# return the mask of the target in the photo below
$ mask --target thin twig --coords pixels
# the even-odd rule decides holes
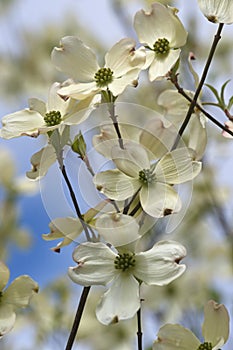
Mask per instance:
[[[73,324],[69,337],[65,350],[71,350],[76,336],[81,319],[86,302],[90,289],[90,287],[84,287],[83,290],[78,307]]]
[[[138,350],[142,350],[142,338],[143,332],[142,334],[141,318],[141,307],[137,312],[137,326],[138,328],[137,332],[138,346]]]
[[[204,109],[203,109],[196,101],[195,106],[200,111],[210,120],[216,125],[223,130],[232,136],[233,136],[233,132],[226,127],[226,126],[221,124],[220,122]],[[179,84],[176,76],[176,79],[170,78],[172,79],[169,79],[174,85],[179,93],[184,97],[190,102],[192,102],[192,99],[184,90]]]
[[[221,38],[221,34],[224,24],[220,23],[218,27],[218,29],[213,41],[204,69],[199,83],[187,113],[184,121],[179,130],[179,132],[172,148],[174,150],[177,146],[181,137],[183,134],[190,120],[191,116],[193,112],[200,93],[203,86],[208,73],[216,48],[218,43]]]

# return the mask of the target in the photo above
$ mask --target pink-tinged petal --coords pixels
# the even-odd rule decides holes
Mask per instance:
[[[68,96],[75,99],[82,100],[88,98],[89,96],[93,96],[93,94],[98,92],[99,90],[100,92],[100,88],[97,87],[96,82],[92,81],[92,82],[83,83],[71,84],[58,90],[58,93],[62,96]]]
[[[136,69],[133,69],[126,73],[121,77],[117,78],[114,79],[113,82],[108,85],[109,90],[111,91],[114,96],[117,96],[121,94],[126,88],[128,86],[136,87],[138,83],[137,80],[140,71],[137,67]]]
[[[159,3],[153,3],[152,6],[151,12],[146,12],[142,10],[136,13],[134,21],[134,26],[138,36],[140,42],[148,45],[152,49],[155,42],[159,39],[166,38],[169,42],[171,48],[177,48],[182,46],[186,43],[187,37],[187,33],[184,28],[182,24],[176,14],[179,11],[176,9],[171,7],[165,6]]]
[[[134,274],[138,279],[150,285],[165,285],[171,282],[178,277],[184,273],[186,266],[182,264],[179,264],[180,260],[186,256],[186,250],[184,246],[177,242],[173,241],[161,241],[156,244],[149,251],[137,253],[135,257],[136,263]]]
[[[53,62],[57,69],[65,73],[70,77],[79,82],[87,83],[93,81],[95,73],[98,71],[99,67],[95,55],[91,49],[75,36],[68,36],[61,39],[60,46],[53,49],[51,57]]]
[[[199,174],[201,170],[201,162],[193,161],[194,155],[195,154],[193,150],[185,148],[178,148],[164,155],[157,164],[155,168],[155,172],[157,181],[158,181],[170,184],[178,184],[186,182],[191,180]]]
[[[139,196],[140,194],[140,200],[143,210],[148,214],[153,217],[158,218],[174,213],[179,212],[181,208],[181,201],[178,195],[174,189],[169,185],[162,183],[156,182],[149,185],[144,185],[140,191]]]
[[[27,136],[31,136],[38,137],[39,133],[38,129],[45,125],[44,119],[41,114],[36,111],[28,110],[30,109],[26,109],[4,116],[2,119],[2,129],[0,129],[0,137],[5,139],[9,139],[25,135]]]
[[[232,121],[228,121],[224,123],[226,128],[230,130],[232,133],[233,131],[233,123]],[[233,138],[233,136],[228,133],[224,130],[223,132],[222,130],[222,135],[227,138]]]
[[[135,50],[135,44],[136,44],[134,40],[129,38],[124,38],[115,44],[108,52],[105,57],[105,66],[113,71],[114,77],[120,77],[124,75],[131,70],[135,68],[141,68],[145,62],[145,51],[141,49],[139,50]]]
[[[0,338],[11,331],[14,326],[16,318],[15,311],[14,313],[12,305],[9,305],[0,303]]]
[[[114,170],[110,170],[98,173],[94,176],[93,181],[95,185],[99,191],[107,196],[108,198],[116,200],[124,200],[132,196],[140,189],[141,185],[140,180],[132,178],[124,174],[115,168]]]
[[[37,283],[27,275],[23,275],[18,277],[9,285],[9,286],[4,293],[3,297],[4,303],[8,303],[13,305],[13,307],[25,307],[29,305],[29,302],[32,296],[39,291],[39,287]]]
[[[73,259],[78,265],[74,267],[69,267],[68,274],[72,281],[76,283],[84,286],[99,285],[105,285],[112,280],[116,273],[116,270],[114,266],[114,261],[116,254],[108,247],[102,243],[95,243],[87,242],[80,245],[74,250],[73,255]]]
[[[215,23],[219,23],[232,24],[233,22],[233,4],[232,0],[198,0],[198,3],[201,10],[207,19],[211,22]]]
[[[168,72],[175,64],[179,57],[181,51],[182,50],[179,49],[175,50],[170,50],[168,54],[164,56],[160,57],[160,56],[155,54],[154,60],[153,61],[149,69],[149,80],[152,81],[164,78]]]
[[[204,322],[202,327],[202,331],[204,338],[206,342],[211,342],[213,347],[220,344],[222,345],[225,344],[229,336],[229,315],[227,310],[223,304],[219,304],[213,300],[209,300],[205,306],[204,311]]]
[[[96,312],[97,319],[102,323],[106,325],[113,324],[118,322],[124,320],[132,318],[140,307],[139,284],[133,276],[123,272],[114,278],[113,283],[107,292],[104,294],[97,307]]]
[[[112,154],[112,159],[116,165],[118,169],[128,176],[138,179],[139,177],[139,172],[143,169],[148,169],[150,168],[150,164],[148,156],[146,151],[143,147],[136,143],[132,142],[126,142],[128,143],[124,143],[124,149],[120,148],[119,144],[118,146],[113,146],[111,154]]]
[[[160,328],[160,329],[157,335],[158,339],[154,342],[152,350],[197,350],[201,343],[200,342],[192,332],[188,329],[181,326],[177,324],[167,324]]]
[[[46,175],[47,172],[51,165],[55,163],[56,161],[56,154],[54,149],[52,145],[48,144],[47,146],[43,148],[39,151],[32,155],[31,160],[32,169],[30,171],[26,172],[26,176],[30,179],[35,180],[37,180]]]
[[[113,213],[109,214],[104,214],[97,218],[96,222],[95,227],[99,234],[104,238],[107,243],[109,243],[115,247],[118,247],[135,241],[140,238],[139,231],[139,226],[135,218],[130,216],[119,213]]]

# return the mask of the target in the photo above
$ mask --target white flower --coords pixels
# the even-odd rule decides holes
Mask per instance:
[[[198,0],[198,3],[201,10],[207,19],[211,22],[215,23],[219,23],[232,24],[233,22],[233,4],[232,0]]]
[[[27,177],[32,180],[37,180],[46,175],[47,172],[51,165],[55,163],[57,158],[55,150],[51,144],[48,144],[39,151],[32,155],[31,160],[32,168],[31,170],[26,172]]]
[[[85,100],[78,102],[72,99],[63,99],[56,93],[61,87],[61,83],[54,83],[49,90],[48,102],[47,104],[40,100],[35,98],[29,99],[29,109],[25,109],[5,116],[2,119],[2,129],[0,129],[0,137],[8,139],[25,135],[35,137],[39,136],[40,133],[46,133],[59,127],[62,125],[75,125],[81,123],[88,117],[96,102],[98,102],[94,96],[88,96]]]
[[[179,48],[185,45],[187,37],[187,33],[176,14],[178,10],[169,6],[165,6],[159,3],[152,4],[152,9],[149,13],[142,10],[136,13],[134,21],[134,26],[140,42],[144,44],[147,49],[146,54],[146,64],[143,68],[148,68],[150,65],[149,72],[149,77],[150,81],[164,77],[174,65],[178,59],[181,51]]]
[[[177,278],[185,271],[185,265],[180,265],[179,262],[186,254],[185,248],[179,243],[172,241],[162,241],[155,244],[149,251],[136,253],[125,250],[117,253],[112,251],[109,247],[102,243],[91,243],[89,242],[82,244],[76,248],[73,254],[73,259],[78,265],[74,267],[70,267],[68,273],[70,278],[76,283],[84,286],[99,285],[106,285],[111,282],[112,283],[108,291],[104,294],[97,307],[96,314],[99,321],[104,324],[110,324],[133,317],[140,307],[139,287],[141,282],[151,285],[165,285]]]
[[[24,275],[17,278],[6,288],[5,288],[8,282],[10,274],[9,270],[3,262],[0,262],[0,337],[9,332],[13,328],[15,321],[16,317],[15,310],[21,308],[28,306],[30,299],[35,292],[38,292],[38,284],[34,281],[28,276]]]
[[[104,171],[96,174],[93,180],[97,188],[109,198],[115,200],[124,200],[138,193],[141,205],[144,211],[153,217],[158,218],[179,211],[181,207],[181,202],[179,196],[173,188],[173,184],[180,184],[190,180],[199,174],[201,167],[201,163],[192,160],[193,153],[191,149],[181,148],[166,153],[158,162],[151,165],[148,155],[144,148],[138,144],[134,143],[126,143],[123,150],[118,146],[112,147],[112,158],[118,169]]]
[[[74,241],[81,234],[83,230],[83,226],[78,218],[67,217],[65,218],[57,218],[50,222],[49,226],[50,230],[50,233],[41,235],[46,241],[61,239],[62,237],[62,241],[58,243],[56,247],[52,248],[55,252],[60,252],[60,248],[61,248],[68,245]]]
[[[160,328],[158,334],[158,338],[155,342],[153,346],[153,350],[200,350],[204,349],[209,350],[217,350],[225,344],[229,336],[229,316],[227,310],[224,305],[215,303],[215,301],[211,300],[205,305],[204,312],[204,322],[202,327],[202,331],[204,339],[204,343],[201,343],[197,337],[188,329],[181,326],[177,324],[167,324]]]
[[[145,62],[145,53],[143,49],[135,50],[135,44],[134,40],[127,38],[123,39],[115,44],[105,56],[105,63],[104,67],[100,67],[96,57],[92,50],[76,37],[72,36],[62,38],[61,43],[61,47],[54,49],[52,53],[52,60],[57,68],[72,78],[76,83],[70,85],[70,86],[62,88],[58,93],[64,96],[69,96],[76,99],[83,99],[90,95],[96,94],[104,90],[110,90],[114,96],[120,95],[128,85],[136,85],[135,81],[138,77],[141,68]]]

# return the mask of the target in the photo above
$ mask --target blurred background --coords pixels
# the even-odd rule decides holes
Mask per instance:
[[[31,169],[30,157],[43,146],[43,138],[34,139],[22,137],[14,140],[0,140],[0,197],[1,201],[0,222],[0,258],[5,261],[11,272],[10,281],[21,274],[28,274],[40,284],[40,293],[33,301],[30,308],[20,313],[13,331],[0,340],[0,349],[29,350],[38,347],[43,350],[64,349],[74,315],[80,292],[79,288],[73,285],[66,275],[67,267],[73,265],[72,256],[73,245],[64,248],[59,255],[49,249],[54,246],[54,242],[47,242],[40,236],[49,231],[50,218],[43,205],[39,186],[25,182],[25,172]],[[145,347],[149,349],[160,325],[166,322],[180,322],[201,337],[201,329],[203,305],[211,298],[226,303],[229,311],[233,315],[233,285],[232,275],[233,249],[233,203],[232,198],[233,140],[222,137],[221,130],[209,122],[207,127],[209,140],[203,162],[203,172],[194,182],[193,195],[191,203],[183,221],[172,233],[172,237],[182,242],[188,249],[188,269],[185,275],[167,287],[145,289],[144,293],[148,301],[145,311],[144,339]],[[0,0],[0,29],[1,33],[0,50],[0,118],[7,114],[27,107],[28,98],[35,97],[46,100],[49,87],[55,81],[62,81],[66,78],[54,68],[49,57],[54,46],[58,46],[61,38],[67,35],[76,35],[96,52],[101,63],[105,53],[117,41],[125,37],[137,38],[132,25],[135,12],[143,8],[148,10],[153,1],[119,0],[51,0],[46,2],[37,2],[30,0]],[[184,88],[194,90],[192,77],[185,64],[190,51],[196,55],[195,70],[200,74],[204,65],[212,39],[217,29],[216,25],[208,23],[198,8],[196,0],[182,1],[161,1],[178,8],[180,18],[189,33],[188,42],[182,53],[184,65],[180,75],[180,82]],[[77,349],[92,349],[97,350],[114,349],[129,350],[135,348],[134,344],[136,321],[131,321],[108,327],[99,325],[94,316],[95,306],[103,290],[95,288],[88,303],[80,333],[81,343]],[[218,90],[227,79],[232,79],[232,26],[226,26],[207,81]],[[150,83],[145,79],[138,90],[127,90],[122,99],[162,112],[162,108],[157,103],[157,98],[162,91],[173,86],[167,81]],[[226,117],[219,109],[211,107],[209,111],[221,122],[226,121]],[[206,101],[213,101],[214,97],[206,87],[201,98]],[[159,238],[163,237],[163,224],[153,231]],[[226,99],[231,97],[232,82],[226,88]],[[233,343],[232,338],[223,349],[232,350]]]

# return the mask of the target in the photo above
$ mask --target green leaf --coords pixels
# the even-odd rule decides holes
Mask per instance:
[[[224,97],[225,89],[227,85],[230,81],[230,79],[228,80],[222,85],[220,97],[222,102],[225,107],[225,104],[226,106]]]
[[[219,96],[218,92],[213,86],[209,84],[205,84],[212,92],[215,96],[220,106],[222,106],[222,102],[220,97]]]

